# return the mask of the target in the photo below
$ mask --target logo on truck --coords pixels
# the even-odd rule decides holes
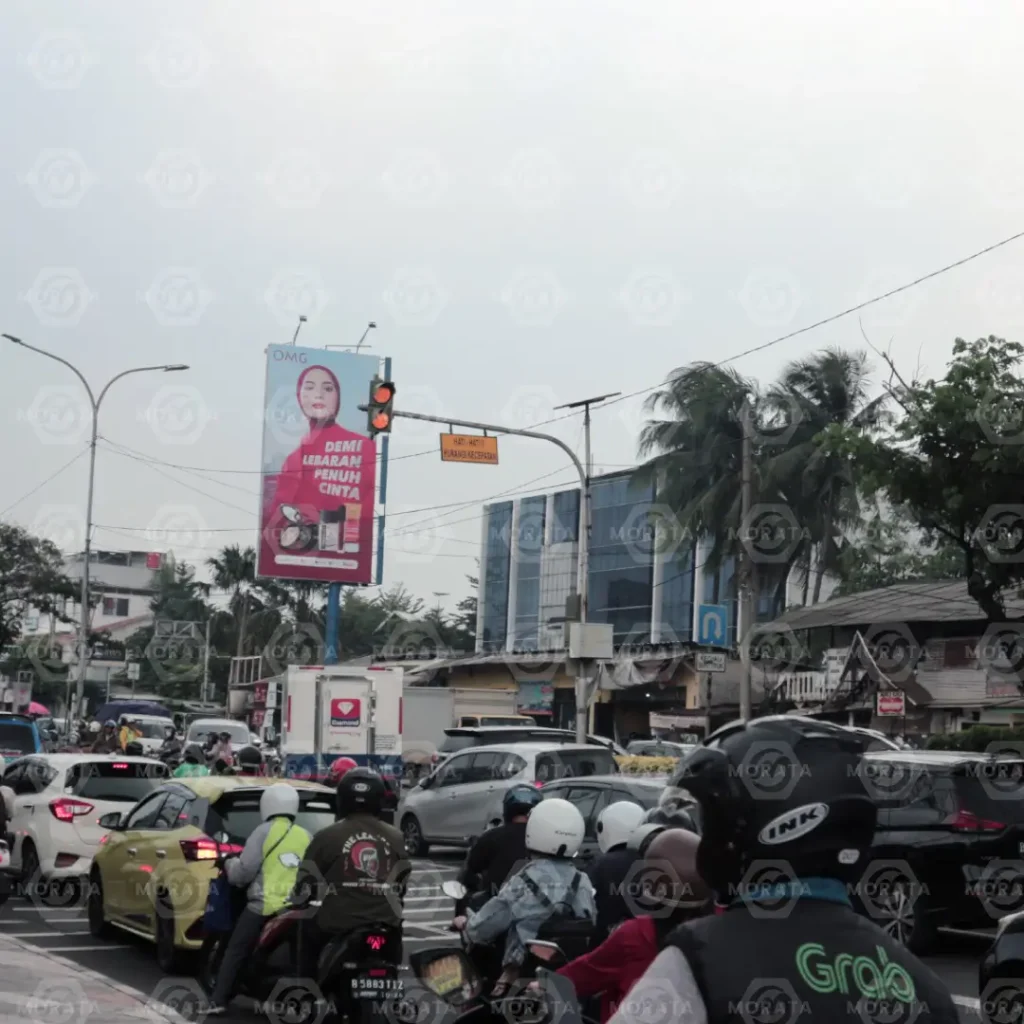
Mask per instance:
[[[340,699],[332,699],[330,705],[330,723],[332,728],[349,728],[361,726],[361,700],[352,698],[342,698]]]

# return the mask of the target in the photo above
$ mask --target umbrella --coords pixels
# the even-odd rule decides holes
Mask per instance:
[[[49,716],[50,712],[48,708],[36,701],[32,701],[29,705],[27,714],[31,715],[40,716]]]

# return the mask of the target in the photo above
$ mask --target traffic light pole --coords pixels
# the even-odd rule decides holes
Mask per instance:
[[[588,575],[591,506],[590,479],[587,470],[571,448],[556,436],[524,429],[511,428],[499,425],[401,411],[396,409],[392,415],[396,418],[403,418],[486,431],[491,433],[521,436],[547,441],[556,445],[568,455],[579,474],[581,485],[581,497],[579,519],[579,548],[577,590],[580,606],[580,624],[586,624],[588,611]],[[581,744],[586,742],[590,695],[587,661],[581,658],[578,662],[575,690],[576,702],[576,741]]]

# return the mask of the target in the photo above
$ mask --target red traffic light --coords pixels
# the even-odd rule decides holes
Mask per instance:
[[[385,431],[389,426],[391,418],[389,414],[385,412],[380,412],[373,416],[371,423],[374,430],[381,431]]]

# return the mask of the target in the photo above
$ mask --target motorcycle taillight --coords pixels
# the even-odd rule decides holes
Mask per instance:
[[[386,944],[386,937],[382,935],[368,935],[366,941],[366,945],[372,950],[376,952],[382,950]]]

